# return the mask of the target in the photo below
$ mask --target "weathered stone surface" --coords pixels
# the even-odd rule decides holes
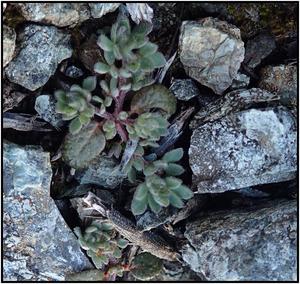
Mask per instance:
[[[91,163],[87,169],[81,170],[77,170],[75,174],[75,178],[82,184],[94,184],[108,188],[112,189],[120,185],[127,175],[122,173],[118,169],[118,164],[116,160],[108,157],[104,155],[100,155],[95,161]]]
[[[31,146],[21,147],[15,144],[5,142],[3,145],[4,154],[3,159],[4,166],[3,185],[4,190],[3,205],[4,214],[3,219],[3,277],[5,281],[55,281],[64,280],[65,274],[81,271],[85,269],[92,268],[91,264],[82,252],[75,236],[65,223],[50,195],[50,186],[52,174],[49,153],[43,152],[41,148],[36,146]]]
[[[89,7],[90,5],[91,14],[93,18],[100,18],[106,14],[112,12],[114,12],[120,5],[120,3],[88,3]]]
[[[17,106],[27,95],[27,94],[15,91],[12,86],[11,84],[10,84],[6,81],[4,81],[3,86],[3,91],[2,95],[3,103],[3,112],[5,112]]]
[[[190,79],[175,79],[172,83],[170,87],[170,89],[177,99],[187,101],[194,97],[198,96],[199,95],[199,91],[195,83]]]
[[[198,21],[184,21],[181,27],[181,32],[179,41],[180,59],[188,75],[202,84],[214,90],[214,93],[221,94],[232,84],[232,80],[236,77],[240,65],[244,58],[244,44],[240,36],[240,30],[236,27],[225,22],[214,18],[209,17]]]
[[[297,85],[298,81],[297,76],[297,66],[293,65],[280,65],[276,66],[267,66],[262,69],[260,73],[260,80],[259,84],[260,88],[262,88],[279,95],[282,102],[283,103],[290,106],[297,107],[297,94],[298,96]]]
[[[30,21],[56,25],[56,26],[60,27],[64,27],[77,24],[86,20],[90,18],[90,12],[87,4],[68,3],[66,2],[64,3],[18,3],[17,5],[20,7],[22,14],[26,20]]]
[[[185,233],[185,237],[189,240],[189,244],[184,247],[183,252],[183,260],[190,265],[191,269],[203,275],[209,281],[296,281],[297,277],[297,206],[296,200],[274,200],[262,205],[263,207],[248,209],[238,209],[229,211],[217,212],[201,218],[194,222],[187,225]]]
[[[240,73],[239,72],[235,78],[234,77],[231,87],[232,91],[233,90],[245,88],[249,85],[250,81],[250,77],[244,74]]]
[[[268,33],[260,33],[252,39],[250,40],[246,43],[245,54],[244,62],[248,67],[253,68],[254,68],[260,64],[262,60],[266,58],[276,47],[275,38],[271,35]]]
[[[57,113],[55,110],[55,106],[56,102],[53,96],[47,95],[41,95],[36,98],[35,105],[35,109],[40,116],[42,118],[46,121],[48,122],[55,127],[60,127],[64,125],[65,123],[62,119],[62,115]]]
[[[252,109],[230,114],[223,118],[216,121],[207,123],[195,130],[191,138],[191,145],[189,151],[189,159],[191,168],[193,172],[193,185],[198,188],[198,193],[221,192],[248,187],[254,185],[284,181],[290,180],[296,177],[297,165],[297,148],[296,150],[297,132],[296,121],[288,109],[283,107],[279,108]]]
[[[3,67],[4,67],[13,59],[15,48],[16,35],[15,30],[5,25],[3,27]]]
[[[138,24],[142,21],[152,22],[153,14],[153,10],[148,4],[144,3],[126,3],[126,7],[130,15],[132,20],[137,24]]]
[[[55,27],[33,25],[29,25],[25,28],[20,46],[21,50],[14,60],[5,68],[6,74],[9,80],[26,88],[33,91],[44,85],[55,72],[58,64],[65,59],[71,57],[72,51],[70,44],[70,35],[63,32]]]

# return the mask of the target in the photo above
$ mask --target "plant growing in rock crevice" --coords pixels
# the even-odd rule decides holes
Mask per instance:
[[[155,69],[164,66],[166,62],[162,54],[157,51],[158,47],[149,41],[148,35],[151,30],[151,23],[143,22],[131,29],[128,18],[119,15],[118,21],[112,26],[109,34],[102,33],[99,37],[97,42],[103,53],[105,61],[96,63],[94,69],[98,75],[89,77],[83,81],[82,87],[74,84],[68,92],[58,91],[54,94],[57,99],[56,110],[63,115],[63,119],[71,121],[69,128],[70,132],[65,138],[63,150],[63,159],[72,167],[76,169],[85,167],[105,149],[109,148],[110,154],[118,157],[129,141],[135,141],[134,145],[129,156],[122,166],[121,170],[125,172],[131,182],[135,182],[137,172],[143,173],[146,181],[138,186],[131,207],[134,214],[141,214],[149,207],[152,211],[157,212],[170,204],[178,208],[183,206],[182,200],[192,198],[192,193],[187,187],[183,186],[181,180],[174,177],[183,173],[183,168],[175,163],[181,159],[183,152],[179,149],[167,153],[161,160],[149,161],[144,158],[145,148],[150,147],[157,147],[161,137],[167,135],[169,123],[167,119],[176,111],[176,99],[165,86],[154,84],[152,73]],[[101,91],[97,93],[97,82],[99,83]]]

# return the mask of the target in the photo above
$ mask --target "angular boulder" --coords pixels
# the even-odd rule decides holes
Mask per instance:
[[[236,27],[225,22],[214,18],[209,17],[198,21],[183,21],[179,41],[180,59],[188,75],[202,84],[210,88],[217,94],[222,94],[231,85],[233,80],[236,76],[244,57],[244,45],[240,35],[240,30]]]

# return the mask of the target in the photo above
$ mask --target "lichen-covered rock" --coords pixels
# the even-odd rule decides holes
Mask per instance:
[[[195,83],[190,79],[175,79],[172,83],[170,87],[170,89],[177,99],[185,101],[191,100],[190,99],[199,95],[199,91]]]
[[[5,25],[3,27],[3,67],[4,67],[13,59],[15,48],[16,35],[15,30]]]
[[[92,268],[91,264],[81,251],[75,236],[65,223],[50,195],[50,186],[52,174],[49,153],[43,152],[41,148],[36,146],[31,146],[21,147],[15,144],[5,142],[3,146],[4,153],[3,158],[4,167],[3,180],[4,195],[3,200],[3,277],[5,281],[63,281],[66,274],[81,271],[85,269]]]
[[[297,66],[293,65],[279,65],[277,66],[267,66],[261,69],[260,74],[260,78],[259,87],[269,91],[276,94],[280,95],[280,98],[283,104],[297,108],[297,99],[298,95],[297,86],[298,81],[297,74]]]
[[[254,68],[260,64],[262,60],[266,58],[276,47],[275,39],[271,34],[267,33],[260,33],[252,39],[251,39],[246,43],[245,54],[244,62],[248,67],[253,68]]]
[[[276,108],[252,109],[230,114],[218,120],[204,124],[195,130],[191,138],[191,142],[189,152],[189,159],[191,168],[193,172],[193,185],[197,188],[199,193],[217,192],[221,192],[238,189],[260,184],[271,183],[290,180],[296,177],[297,167],[297,151],[296,147],[297,133],[297,128],[295,119],[288,109],[283,107]]]
[[[250,77],[244,74],[240,73],[239,72],[235,78],[234,77],[231,87],[232,91],[233,90],[245,88],[249,85],[250,81]]]
[[[64,125],[65,123],[62,119],[62,115],[57,113],[55,110],[55,105],[56,103],[55,98],[49,95],[41,95],[36,98],[35,105],[35,109],[42,119],[43,119],[48,122],[55,127],[60,127]]]
[[[59,27],[63,27],[75,25],[86,20],[90,18],[90,13],[87,4],[80,3],[82,4],[65,2],[63,3],[18,3],[17,5],[20,7],[22,14],[26,20],[34,22],[38,22],[55,25]]]
[[[87,169],[77,170],[75,174],[75,178],[82,184],[94,184],[108,188],[112,189],[116,187],[122,183],[126,176],[126,174],[122,173],[118,168],[118,164],[116,160],[112,158],[107,157],[106,155],[102,154],[95,160],[89,165]]]
[[[88,3],[89,7],[90,5],[91,14],[93,18],[100,18],[106,14],[112,12],[114,12],[120,5],[120,3]]]
[[[236,76],[244,57],[244,44],[241,39],[240,32],[238,28],[223,21],[211,17],[196,21],[184,21],[181,27],[181,32],[179,41],[180,59],[188,75],[202,84],[212,89],[216,94],[221,94],[231,85],[233,80]]]
[[[70,35],[54,27],[33,25],[29,25],[25,27],[22,39],[21,38],[20,50],[19,54],[15,57],[5,69],[7,77],[10,81],[20,85],[32,91],[37,89],[44,85],[55,72],[58,64],[63,60],[72,56],[72,50],[70,44]]]
[[[297,277],[297,206],[296,200],[273,200],[258,207],[238,209],[227,211],[216,212],[200,218],[196,221],[188,224],[186,227],[185,236],[190,243],[183,248],[183,260],[190,265],[191,269],[205,277],[207,281],[296,281]]]
[[[144,3],[126,3],[126,7],[130,15],[132,20],[137,24],[138,24],[142,21],[146,21],[152,23],[153,14],[153,10],[148,4]]]
[[[27,95],[27,94],[19,92],[14,90],[12,84],[10,84],[5,80],[3,84],[2,101],[3,99],[3,112],[5,112],[17,106]]]

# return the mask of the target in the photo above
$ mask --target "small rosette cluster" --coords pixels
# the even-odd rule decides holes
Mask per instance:
[[[184,170],[181,165],[175,164],[183,157],[183,152],[181,148],[166,153],[161,160],[157,160],[149,163],[143,160],[143,165],[137,168],[135,164],[132,165],[138,170],[142,169],[143,173],[145,176],[145,182],[139,184],[135,191],[131,205],[131,209],[134,215],[139,215],[144,213],[148,207],[154,212],[157,213],[164,207],[171,205],[177,208],[182,208],[184,205],[183,200],[188,200],[193,196],[193,192],[186,186],[182,184],[182,180],[175,177],[182,174]]]
[[[82,127],[88,124],[94,115],[95,109],[93,105],[91,104],[92,96],[91,92],[96,88],[96,77],[92,76],[86,78],[83,82],[82,87],[78,85],[72,85],[69,91],[59,90],[55,92],[55,96],[57,101],[56,106],[56,112],[62,114],[63,120],[72,120],[69,125],[69,129],[72,134],[76,134],[80,131]]]
[[[92,258],[93,263],[95,264],[96,268],[100,269],[107,265],[111,259],[120,259],[122,255],[122,249],[126,247],[128,243],[124,238],[117,237],[116,233],[113,228],[109,223],[105,222],[101,222],[93,221],[92,224],[85,229],[84,233],[81,232],[80,228],[75,228],[74,230],[79,240],[79,242],[82,248],[87,251],[88,256]]]

